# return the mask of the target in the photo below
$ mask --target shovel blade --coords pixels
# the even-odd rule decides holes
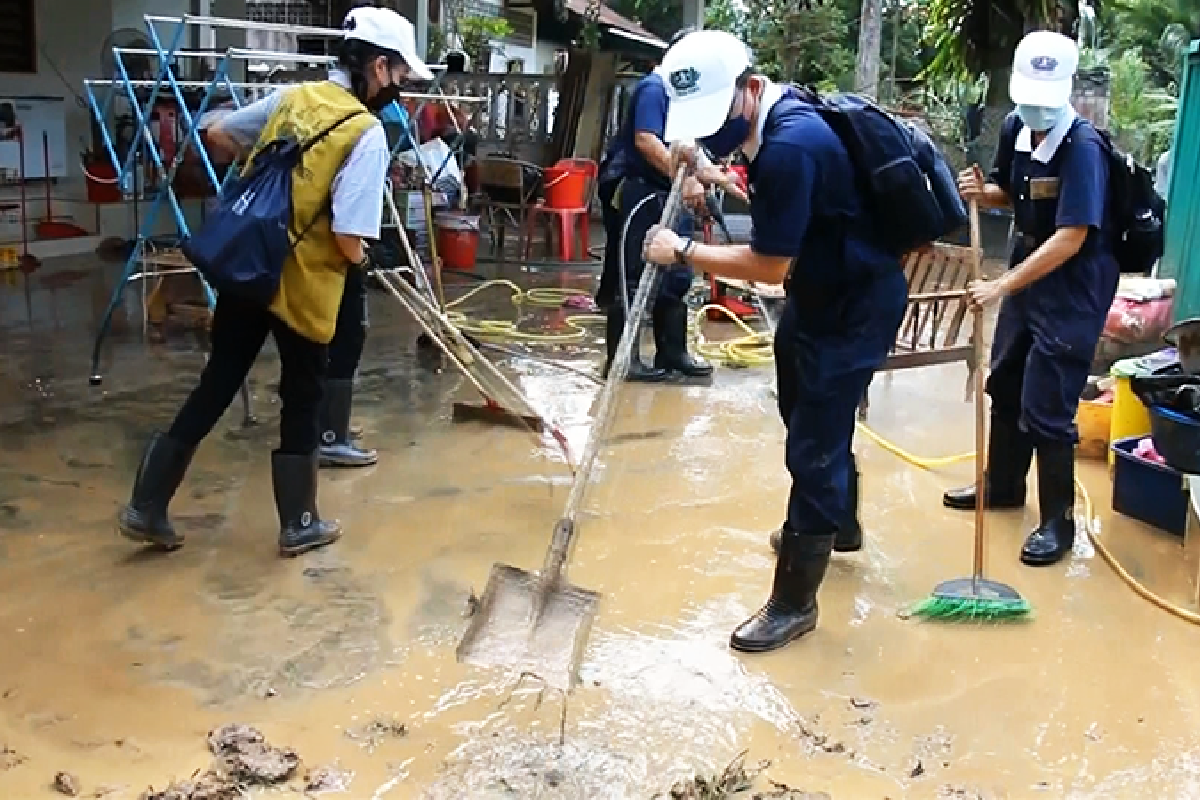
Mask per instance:
[[[523,674],[536,675],[553,688],[566,692],[578,684],[578,672],[600,597],[598,593],[562,582],[546,587],[536,573],[497,563],[493,567],[488,582],[472,620],[456,651],[458,661],[486,668],[504,668]]]

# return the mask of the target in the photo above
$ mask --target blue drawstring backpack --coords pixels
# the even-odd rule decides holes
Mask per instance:
[[[292,238],[292,178],[305,153],[344,123],[367,111],[358,111],[345,116],[303,144],[284,138],[271,141],[255,155],[247,173],[226,185],[218,200],[217,206],[197,232],[182,242],[182,252],[217,293],[227,293],[267,305],[271,303],[277,293],[284,264],[294,248],[311,229],[327,206],[322,207],[304,229]]]

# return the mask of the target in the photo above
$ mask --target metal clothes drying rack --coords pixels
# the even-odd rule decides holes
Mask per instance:
[[[241,61],[287,63],[331,66],[338,60],[334,57],[232,47],[224,50],[189,50],[180,48],[189,27],[265,30],[332,39],[344,37],[343,30],[192,15],[177,17],[148,14],[143,17],[154,49],[113,47],[117,79],[84,81],[85,94],[122,192],[128,192],[142,158],[149,158],[161,177],[161,187],[137,231],[134,245],[110,298],[94,342],[89,383],[99,386],[103,381],[100,364],[103,345],[128,284],[180,274],[194,274],[201,282],[209,310],[215,306],[215,293],[177,247],[190,231],[173,183],[190,147],[198,155],[206,179],[217,194],[235,173],[232,168],[221,178],[198,133],[197,121],[209,111],[215,95],[227,93],[236,109],[264,95],[297,84],[240,82],[231,78],[231,64]],[[168,162],[155,139],[149,123],[159,98],[175,100],[185,133]],[[403,99],[421,100],[421,107],[407,117],[407,134],[425,180],[431,184],[441,169],[433,170],[425,163],[417,143],[416,116],[427,102],[480,101],[484,98],[446,96],[439,87],[446,67],[432,67],[438,73],[429,93],[404,93]],[[109,113],[118,97],[129,103],[136,123],[136,132],[124,157],[117,151],[115,131],[110,132]],[[204,81],[178,79],[175,66],[180,59],[209,59],[217,62],[212,77]],[[156,76],[153,80],[131,79],[124,61],[125,55],[157,58]],[[155,232],[164,205],[169,208],[176,225],[175,247],[155,247]],[[194,112],[189,109],[184,89],[203,89],[202,100]],[[254,423],[247,384],[241,390],[246,424]],[[421,268],[418,284],[431,298],[435,297],[428,275]],[[385,190],[390,201],[384,212],[398,224],[389,182]],[[169,37],[161,34],[159,25],[175,26]],[[138,89],[150,88],[144,101],[139,100]],[[398,155],[405,137],[401,137],[391,156]]]
[[[161,177],[160,188],[136,234],[134,245],[110,298],[94,342],[89,383],[95,387],[103,382],[100,364],[103,343],[110,330],[114,314],[129,283],[182,274],[195,274],[202,284],[209,310],[215,306],[215,293],[178,249],[178,243],[189,235],[189,228],[174,187],[175,177],[190,147],[194,147],[210,185],[217,193],[235,172],[229,169],[222,180],[198,135],[197,121],[207,112],[217,91],[225,90],[237,108],[256,94],[265,94],[289,85],[239,82],[232,80],[230,66],[237,61],[262,61],[280,63],[332,64],[334,57],[231,48],[222,51],[181,49],[186,31],[193,27],[270,30],[316,37],[336,38],[345,34],[339,30],[190,15],[175,17],[146,14],[144,20],[153,49],[112,47],[117,79],[83,81],[85,94],[122,192],[128,192],[141,158],[149,157]],[[149,125],[159,98],[174,100],[183,123],[184,135],[168,165]],[[118,96],[129,102],[137,129],[124,157],[117,152],[114,133],[109,127],[109,114]],[[184,59],[216,59],[217,65],[211,79],[204,81],[178,80],[175,64]],[[159,249],[153,246],[159,215],[165,204],[172,211],[177,231],[176,246]],[[126,56],[151,56],[157,59],[155,80],[132,80],[124,60]],[[244,382],[241,391],[245,426],[255,423],[248,385]],[[193,116],[183,89],[204,89],[202,99]],[[159,25],[175,26],[168,37],[160,35]],[[151,88],[144,102],[139,101],[138,89]]]

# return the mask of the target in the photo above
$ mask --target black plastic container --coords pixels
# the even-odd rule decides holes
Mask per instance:
[[[1150,406],[1151,434],[1155,448],[1169,466],[1182,473],[1191,474],[1200,474],[1200,421],[1162,406]]]

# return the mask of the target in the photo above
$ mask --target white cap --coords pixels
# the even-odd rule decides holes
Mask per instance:
[[[1049,31],[1035,31],[1025,36],[1016,48],[1010,86],[1010,98],[1014,104],[1056,108],[1067,106],[1070,102],[1074,75],[1078,65],[1079,56],[1077,44],[1068,37]]]
[[[737,81],[752,65],[751,53],[744,43],[728,32],[716,30],[701,30],[686,35],[666,52],[659,69],[665,80],[669,103],[664,135],[666,142],[696,139],[712,135],[724,124],[730,110]]]
[[[391,9],[371,7],[358,7],[350,10],[343,23],[346,39],[357,39],[401,56],[417,79],[429,81],[433,78],[433,73],[417,55],[414,27],[412,23]]]

